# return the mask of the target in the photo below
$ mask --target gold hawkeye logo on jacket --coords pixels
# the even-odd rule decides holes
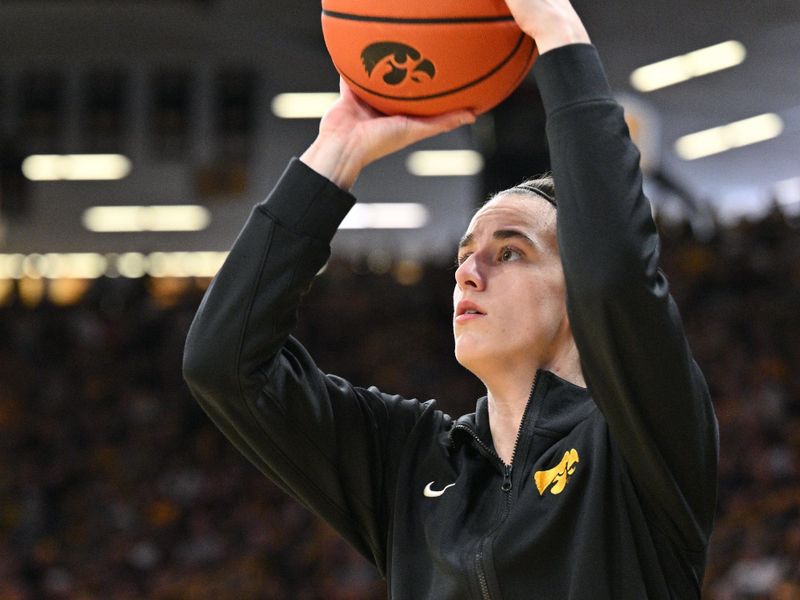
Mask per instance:
[[[559,464],[549,470],[535,472],[534,480],[541,497],[544,494],[548,487],[552,485],[550,490],[552,494],[556,495],[561,493],[564,489],[570,476],[575,472],[580,458],[576,449],[571,449],[565,453]]]

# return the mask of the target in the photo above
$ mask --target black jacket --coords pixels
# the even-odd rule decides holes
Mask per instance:
[[[541,55],[534,68],[547,113],[552,165],[558,193],[558,237],[567,288],[568,311],[589,389],[577,387],[548,372],[538,372],[523,420],[512,470],[506,469],[493,450],[485,398],[478,401],[475,413],[453,420],[430,401],[424,403],[354,386],[340,378],[322,373],[291,334],[300,300],[329,255],[329,241],[355,199],[297,161],[292,162],[266,202],[257,206],[203,300],[187,339],[184,373],[193,393],[216,424],[259,469],[339,531],[386,576],[392,599],[684,599],[699,598],[716,497],[717,425],[704,380],[692,358],[665,278],[657,268],[659,244],[648,203],[642,192],[637,153],[628,136],[621,109],[612,97],[594,47],[574,44]]]

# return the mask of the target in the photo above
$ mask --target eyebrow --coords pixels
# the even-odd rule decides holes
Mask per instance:
[[[518,239],[533,248],[537,247],[536,243],[527,235],[519,231],[510,229],[501,229],[493,232],[492,239],[497,240],[514,239]],[[470,233],[465,235],[460,241],[458,246],[459,250],[472,244],[474,240],[474,234]]]

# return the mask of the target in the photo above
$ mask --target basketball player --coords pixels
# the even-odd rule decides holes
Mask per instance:
[[[354,385],[321,372],[291,333],[300,299],[329,255],[329,241],[355,199],[347,192],[364,166],[411,143],[474,120],[467,112],[426,119],[381,116],[357,100],[347,87],[321,121],[319,136],[299,160],[293,160],[267,200],[256,207],[199,309],[187,341],[184,371],[192,392],[217,425],[252,462],[291,495],[329,522],[386,576],[390,597],[398,599],[662,600],[699,598],[716,498],[717,425],[704,379],[692,357],[665,277],[658,269],[659,245],[648,202],[642,192],[637,152],[628,136],[620,106],[613,100],[598,56],[569,0],[506,0],[519,26],[536,40],[541,54],[533,69],[545,106],[554,180],[533,181],[499,194],[475,214],[460,244],[454,290],[454,332],[456,358],[486,384],[487,396],[478,400],[475,413],[453,419],[435,406]]]

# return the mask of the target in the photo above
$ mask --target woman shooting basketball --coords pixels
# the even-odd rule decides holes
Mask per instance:
[[[620,106],[612,99],[598,56],[568,0],[507,0],[518,25],[536,40],[541,54],[534,69],[545,106],[555,188],[546,180],[533,181],[499,194],[475,214],[460,244],[454,290],[455,356],[488,388],[473,414],[454,419],[427,404],[359,387],[319,371],[303,347],[290,336],[300,298],[329,255],[329,241],[354,200],[347,191],[366,165],[411,143],[473,120],[467,112],[425,119],[381,116],[356,100],[347,88],[321,121],[319,136],[301,158],[292,162],[268,199],[256,208],[201,305],[187,340],[184,374],[196,397],[217,425],[249,459],[280,486],[334,526],[387,577],[390,597],[415,599],[699,599],[715,504],[717,452],[716,422],[705,382],[689,351],[676,308],[658,266],[658,241],[648,202],[642,193],[637,153],[628,136]]]

